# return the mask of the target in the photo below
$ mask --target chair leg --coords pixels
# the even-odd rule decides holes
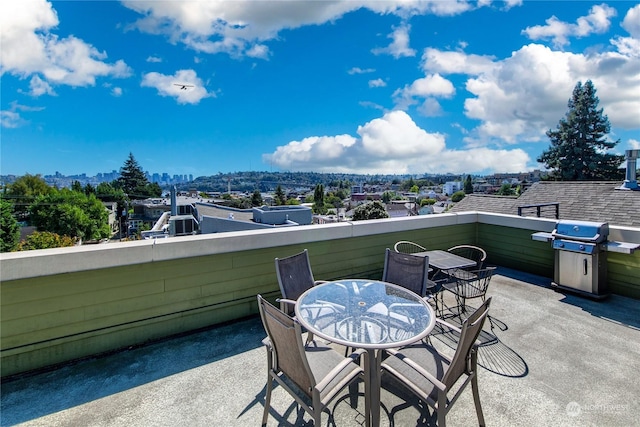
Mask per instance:
[[[473,377],[471,383],[472,391],[475,405],[479,424],[479,426],[484,427],[485,425],[479,394],[477,378],[477,371],[474,371]]]
[[[438,393],[438,398],[437,419],[437,423],[438,427],[446,427],[446,414],[447,410],[446,405],[446,394],[440,390]]]
[[[267,421],[270,408],[270,404],[271,394],[273,386],[273,381],[269,375],[267,383],[267,387],[265,399],[264,409],[263,414],[262,425],[263,427],[267,425]]]

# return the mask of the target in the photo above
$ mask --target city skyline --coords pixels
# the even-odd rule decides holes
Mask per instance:
[[[36,0],[0,3],[2,98],[0,102],[2,132],[0,175],[96,173],[119,169],[130,151],[145,171],[166,171],[171,175],[209,176],[240,171],[276,171],[369,174],[478,174],[521,172],[542,168],[535,160],[550,144],[544,133],[564,117],[573,88],[578,81],[593,80],[601,106],[611,122],[611,140],[621,140],[614,152],[640,148],[640,5],[633,2],[466,2],[462,1],[224,2],[75,2]]]

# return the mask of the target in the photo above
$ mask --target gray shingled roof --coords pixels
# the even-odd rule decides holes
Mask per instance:
[[[640,191],[618,190],[621,182],[602,182],[584,181],[562,182],[543,181],[535,183],[519,197],[514,197],[470,194],[451,208],[449,212],[477,211],[517,215],[519,206],[553,203],[559,203],[559,213],[560,219],[567,219],[604,222],[620,226],[640,226]],[[555,218],[555,208],[551,206],[542,208],[541,216],[547,218]],[[523,210],[523,216],[536,216],[536,208]]]

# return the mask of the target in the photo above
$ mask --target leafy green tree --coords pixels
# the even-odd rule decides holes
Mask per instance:
[[[379,201],[374,201],[369,203],[363,204],[355,208],[352,220],[354,221],[363,220],[376,219],[389,218],[388,214],[383,203]]]
[[[68,236],[62,236],[58,234],[46,231],[37,231],[27,236],[25,241],[21,242],[18,246],[17,250],[20,251],[55,248],[60,247],[70,247],[76,245],[76,240]]]
[[[40,231],[47,231],[85,240],[96,240],[110,236],[110,229],[108,223],[108,213],[102,203],[93,195],[87,195],[67,189],[54,189],[50,194],[38,197],[30,207],[31,221]]]
[[[259,190],[257,188],[253,193],[251,197],[251,205],[256,207],[264,205],[263,204],[263,199]]]
[[[410,187],[409,192],[414,193],[418,193],[419,191],[419,187],[416,185],[412,185],[414,186]]]
[[[27,213],[29,205],[34,201],[37,196],[48,194],[52,189],[44,180],[40,175],[33,175],[27,174],[16,179],[16,181],[8,187],[5,197],[13,201],[15,213],[23,219]]]
[[[569,181],[594,180],[616,180],[622,177],[623,172],[617,169],[625,157],[616,155],[605,152],[617,145],[619,141],[609,141],[606,137],[610,130],[610,124],[607,116],[603,114],[603,109],[598,109],[599,100],[593,83],[589,80],[583,85],[579,81],[573,91],[572,97],[568,102],[568,110],[564,118],[560,120],[556,130],[548,130],[546,134],[551,139],[551,146],[538,157],[537,161],[545,164],[547,168],[551,169],[551,177],[558,180]]]
[[[409,180],[406,181],[402,183],[401,188],[404,190],[410,190],[415,184],[414,178],[410,177]]]
[[[13,215],[13,207],[11,203],[3,199],[0,199],[0,252],[9,252],[14,250],[18,245],[20,238],[20,227]]]
[[[98,184],[95,190],[95,194],[97,198],[105,202],[115,202],[124,201],[125,197],[124,191],[119,188],[115,188],[111,183],[103,182]]]
[[[504,183],[506,184],[502,184],[502,185],[496,194],[498,195],[509,196],[515,195],[515,192],[511,185],[512,184]]]
[[[457,191],[456,193],[455,191],[451,197],[452,202],[458,202],[462,200],[465,196],[465,195],[464,191]]]
[[[83,192],[83,188],[81,184],[78,180],[74,180],[72,183],[71,188],[72,191]]]
[[[289,198],[286,202],[285,204],[288,205],[300,205],[300,201],[296,198]]]
[[[465,194],[472,194],[473,192],[473,185],[470,174],[469,176],[468,174],[467,176],[464,183],[464,190]]]
[[[325,206],[325,202],[324,187],[322,184],[317,184],[314,191],[314,203],[312,209],[314,213],[319,214],[325,214],[327,210]]]
[[[277,205],[285,205],[287,201],[286,196],[281,186],[279,184],[276,188],[274,197],[276,206]]]
[[[326,198],[325,201],[325,206],[327,206],[330,208],[340,208],[344,206],[343,201],[344,198],[339,197],[334,193],[329,193]]]
[[[427,205],[433,205],[436,203],[436,199],[426,198],[421,200],[420,205],[421,207]]]

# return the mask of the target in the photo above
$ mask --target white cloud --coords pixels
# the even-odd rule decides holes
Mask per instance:
[[[415,50],[409,47],[409,36],[410,26],[405,24],[394,29],[394,31],[387,37],[392,39],[390,45],[384,48],[376,48],[371,50],[375,55],[386,54],[390,54],[395,58],[415,56],[416,52]]]
[[[458,74],[477,75],[491,70],[494,66],[495,57],[470,54],[466,54],[460,51],[443,51],[433,48],[426,48],[422,57],[422,68],[427,72],[447,74]]]
[[[413,83],[395,91],[393,95],[395,104],[397,109],[405,109],[417,102],[416,98],[420,98],[429,99],[423,112],[430,111],[430,115],[439,115],[440,109],[439,103],[435,99],[436,97],[449,98],[455,94],[455,89],[451,81],[444,78],[436,72],[435,74],[430,74],[423,78],[417,79]],[[437,108],[434,108],[437,103]]]
[[[532,40],[551,40],[556,47],[562,47],[569,43],[569,37],[584,37],[594,33],[601,34],[609,30],[610,22],[610,18],[616,15],[616,10],[604,4],[592,6],[587,16],[578,17],[575,24],[560,21],[557,17],[552,16],[545,21],[547,25],[538,25],[524,29],[522,33]]]
[[[485,148],[463,151],[446,149],[445,136],[439,133],[430,133],[419,127],[406,112],[397,110],[388,113],[357,128],[358,138],[347,135],[310,137],[278,147],[274,153],[263,155],[263,161],[284,170],[301,171],[401,174],[406,173],[465,173],[504,171],[516,172],[526,170],[529,157],[523,150],[493,150]]]
[[[30,81],[30,95],[37,97],[44,94],[55,96],[56,94],[50,84],[43,80],[37,75],[34,75]]]
[[[375,72],[375,69],[372,68],[362,69],[358,67],[354,67],[347,71],[347,73],[351,75],[358,74],[364,74],[371,73]]]
[[[149,56],[148,58],[147,56],[146,62],[155,63],[160,63],[162,62],[162,58],[155,56]]]
[[[618,36],[612,39],[611,42],[621,54],[628,56],[640,57],[640,4],[639,4],[628,10],[621,25],[630,35],[630,37],[624,37]]]
[[[17,103],[17,101],[11,101],[9,110],[4,110],[0,111],[0,126],[7,128],[16,128],[24,125],[28,123],[18,112],[26,112],[41,111],[45,108],[41,107],[33,107],[22,105]]]
[[[629,149],[634,150],[640,149],[640,141],[638,140],[633,139],[629,139],[628,144]]]
[[[24,78],[31,76],[38,76],[38,80],[31,80],[33,95],[53,93],[50,85],[93,86],[97,77],[109,76],[116,77],[127,77],[131,73],[129,68],[121,59],[111,64],[104,61],[108,55],[74,36],[62,38],[50,31],[59,24],[57,15],[51,4],[44,0],[30,0],[28,1],[8,1],[0,2],[0,43],[3,47],[0,51],[0,74],[9,73]]]
[[[370,88],[379,87],[384,87],[387,85],[385,81],[380,78],[377,79],[368,81],[368,84]]]
[[[148,73],[143,76],[142,87],[152,87],[157,89],[159,95],[164,96],[174,97],[179,104],[198,104],[202,98],[215,97],[215,93],[208,93],[201,80],[194,70],[179,70],[173,75],[166,75],[155,72]],[[190,85],[183,89],[183,85]]]
[[[195,50],[207,53],[216,53],[223,52],[235,56],[249,55],[262,58],[269,57],[269,48],[263,43],[277,38],[280,31],[311,25],[319,25],[337,20],[347,13],[364,8],[379,14],[395,14],[405,20],[415,15],[433,14],[440,16],[449,16],[463,13],[474,8],[473,3],[463,0],[452,1],[430,0],[413,1],[399,0],[389,0],[295,1],[203,1],[199,2],[124,0],[122,4],[143,16],[131,26],[143,32],[165,36],[173,43],[182,43]],[[389,50],[397,55],[409,55],[408,40],[403,42],[402,37],[408,34],[400,27]]]
[[[17,112],[8,110],[2,110],[0,113],[0,123],[2,127],[7,128],[16,128],[20,126],[26,122],[24,120]]]
[[[636,39],[640,39],[640,3],[632,8],[629,9],[626,14],[621,25],[632,37]]]
[[[618,52],[607,51],[588,55],[557,51],[538,44],[530,44],[523,47],[507,58],[490,61],[485,57],[479,57],[458,52],[444,52],[434,49],[427,49],[424,56],[424,68],[427,73],[438,71],[444,73],[465,73],[465,63],[470,65],[465,89],[474,96],[465,100],[465,114],[470,118],[479,120],[480,124],[465,140],[470,144],[479,145],[500,141],[510,143],[522,141],[537,141],[545,138],[545,131],[556,126],[558,122],[566,113],[568,100],[576,83],[591,79],[597,90],[601,106],[613,126],[628,129],[640,128],[640,70],[640,57]]]
[[[122,96],[123,92],[122,88],[120,87],[114,87],[112,90],[112,95],[116,97],[118,97]]]
[[[444,114],[441,106],[438,100],[431,97],[427,97],[424,101],[418,108],[418,112],[424,116],[429,117],[433,117],[440,116]]]

